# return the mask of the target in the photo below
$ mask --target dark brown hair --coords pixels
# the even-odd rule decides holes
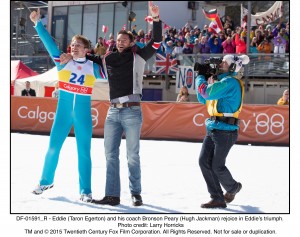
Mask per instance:
[[[134,37],[132,33],[132,32],[124,30],[122,30],[118,32],[118,36],[120,34],[124,35],[128,35],[130,42],[133,42],[134,41]]]

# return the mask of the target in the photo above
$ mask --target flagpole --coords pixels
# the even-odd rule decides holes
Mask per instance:
[[[248,6],[247,27],[247,38],[246,42],[247,44],[246,51],[247,55],[249,54],[250,50],[250,39],[251,23],[251,1],[248,1]],[[249,70],[249,66],[247,65],[245,65],[245,72],[246,72],[244,76],[245,80],[245,82],[244,89],[245,87],[245,92],[248,92],[248,80]]]
[[[250,39],[251,23],[251,1],[248,1],[248,6],[247,21],[247,43],[246,41],[247,45],[247,49],[246,53],[249,54],[250,48]]]

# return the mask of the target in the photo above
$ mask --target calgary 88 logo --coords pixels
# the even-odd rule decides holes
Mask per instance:
[[[98,125],[98,121],[99,113],[97,109],[96,108],[92,108],[91,111],[92,115],[92,119],[93,127],[92,125],[93,128],[97,126]]]
[[[282,134],[284,131],[284,124],[285,120],[283,116],[280,114],[273,114],[270,118],[268,114],[264,113],[261,113],[257,115],[256,120],[256,132],[261,135],[264,135],[268,133],[269,132],[273,133],[272,134],[277,136]]]

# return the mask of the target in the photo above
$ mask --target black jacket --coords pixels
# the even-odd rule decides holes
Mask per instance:
[[[136,45],[127,49],[121,53],[117,51],[107,53],[102,60],[99,55],[87,55],[87,59],[93,61],[103,67],[106,73],[108,79],[110,91],[110,100],[132,94],[142,94],[142,82],[143,78],[144,68],[146,61],[154,55],[157,49],[160,45],[162,38],[162,26],[161,21],[158,22],[153,22],[153,31],[152,38],[147,44],[144,48],[140,48]]]
[[[36,96],[36,94],[35,90],[30,88],[30,89],[28,92],[26,89],[22,90],[21,95],[24,96],[30,96],[28,95],[32,96]]]

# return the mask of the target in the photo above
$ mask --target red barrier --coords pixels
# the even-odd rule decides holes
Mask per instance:
[[[205,135],[205,120],[208,116],[205,105],[197,103],[178,103],[142,102],[143,118],[143,122],[141,138],[148,139],[182,140],[187,141],[202,141]],[[265,105],[244,105],[240,117],[241,121],[238,142],[243,143],[255,144],[284,145],[289,145],[289,106]],[[48,133],[50,132],[56,109],[57,99],[53,98],[25,97],[11,96],[11,130],[38,133]],[[107,111],[109,107],[109,102],[99,101],[92,101],[93,132],[93,136],[102,137],[104,131],[103,127]]]

